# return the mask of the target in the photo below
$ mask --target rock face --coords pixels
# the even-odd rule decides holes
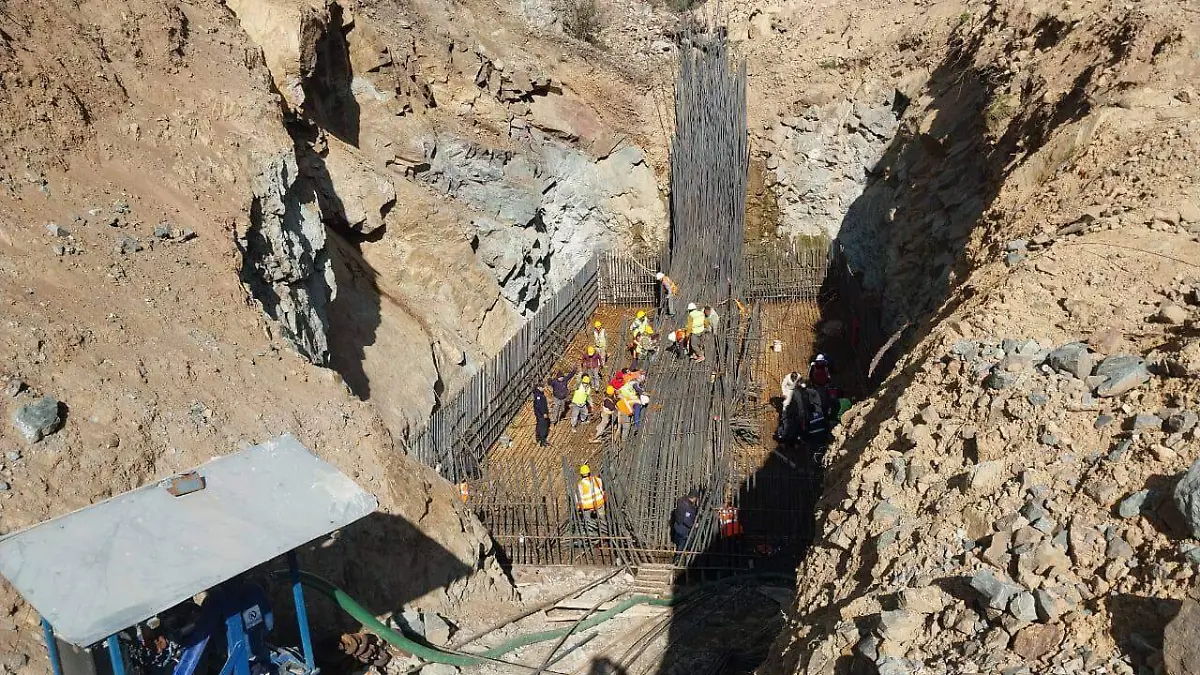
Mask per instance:
[[[326,308],[336,291],[332,268],[325,247],[326,233],[316,195],[311,184],[298,176],[297,162],[292,155],[280,155],[267,160],[251,186],[253,194],[249,209],[250,222],[237,241],[243,257],[243,280],[262,305],[265,313],[280,324],[283,334],[298,352],[317,365],[326,365],[330,359]]]
[[[845,215],[864,191],[871,168],[880,160],[900,124],[891,107],[893,90],[880,86],[869,86],[852,100],[843,100],[808,108],[795,117],[784,118],[772,132],[771,141],[773,148],[767,166],[774,174],[774,186],[780,205],[780,229],[788,235],[837,236],[842,228]]]
[[[46,396],[35,402],[18,408],[14,413],[12,419],[13,425],[19,434],[29,443],[36,443],[57,430],[62,422],[59,412],[60,402],[52,396]]]
[[[534,132],[527,137],[521,153],[492,149],[448,136],[426,144],[429,170],[419,175],[422,181],[469,205],[478,215],[473,220],[476,253],[493,272],[505,298],[525,312],[533,311],[542,292],[557,287],[573,275],[594,250],[624,245],[617,235],[635,228],[648,232],[661,232],[667,219],[653,173],[638,148],[626,146],[597,161],[583,152]]]

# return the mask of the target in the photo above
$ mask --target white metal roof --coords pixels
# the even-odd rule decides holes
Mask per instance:
[[[377,500],[336,468],[312,454],[289,433],[252,448],[211,460],[195,469],[208,482],[204,490],[174,498],[161,483],[153,483],[0,539],[0,572],[54,627],[57,635],[78,646],[88,646],[279,555],[367,516],[377,508]]]

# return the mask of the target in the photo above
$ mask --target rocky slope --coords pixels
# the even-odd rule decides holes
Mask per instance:
[[[639,150],[644,109],[617,96],[631,78],[554,30],[534,39],[517,16],[492,6],[447,8],[440,4],[140,0],[122,4],[13,0],[0,4],[0,271],[3,423],[0,427],[0,528],[8,533],[288,430],[381,497],[381,514],[307,554],[304,562],[388,609],[413,600],[432,608],[483,593],[509,595],[485,532],[453,499],[445,481],[404,457],[397,438],[502,345],[526,314],[597,245],[625,246],[659,237],[666,220],[657,182],[663,152]],[[6,670],[39,672],[35,615],[6,587],[0,591],[0,649]]]
[[[1200,234],[1195,91],[1200,33],[1194,13],[1173,5],[1088,3],[1087,7],[1001,1],[961,5],[961,14],[937,30],[900,35],[888,63],[896,76],[907,61],[926,76],[915,85],[897,81],[898,131],[880,157],[852,136],[871,131],[870,110],[844,106],[833,113],[849,120],[817,146],[868,159],[869,173],[839,226],[858,259],[876,261],[876,287],[895,323],[912,322],[901,343],[907,351],[876,396],[857,405],[837,434],[819,512],[818,541],[798,571],[799,600],[766,673],[1183,672],[1195,633],[1192,589],[1197,563],[1195,478],[1183,476],[1198,458]],[[785,123],[784,140],[802,143],[821,128],[825,107]],[[784,197],[796,184],[781,178]]]

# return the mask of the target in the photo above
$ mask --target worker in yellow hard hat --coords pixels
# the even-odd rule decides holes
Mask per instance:
[[[635,338],[632,368],[636,370],[645,368],[649,363],[654,361],[658,350],[658,343],[652,326],[647,326],[643,332]]]
[[[593,333],[592,338],[593,342],[593,346],[600,357],[601,363],[601,367],[605,366],[607,362],[607,335],[602,323],[598,320],[593,323]]]
[[[590,377],[592,382],[598,382],[602,379],[601,374],[603,363],[600,355],[594,346],[588,346],[585,349],[580,362],[580,371]]]
[[[650,321],[645,310],[638,310],[633,321],[630,323],[630,329],[631,337],[635,339],[645,328],[650,326]]]
[[[592,391],[591,386],[592,378],[588,375],[583,375],[578,386],[577,386],[572,394],[571,401],[572,407],[571,426],[572,430],[575,430],[579,422],[586,422],[590,409],[590,400]]]
[[[616,389],[611,385],[607,385],[605,389],[605,395],[602,400],[600,407],[601,419],[597,426],[593,437],[591,443],[600,443],[603,436],[609,428],[617,411],[617,404]]]
[[[579,467],[580,478],[577,483],[575,492],[576,508],[580,518],[584,535],[589,539],[594,539],[599,536],[604,525],[605,513],[604,507],[606,499],[603,482],[600,477],[591,475],[590,467],[585,464]]]

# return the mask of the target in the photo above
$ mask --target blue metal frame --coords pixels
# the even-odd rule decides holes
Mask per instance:
[[[106,644],[109,654],[113,675],[125,675],[125,670],[124,663],[117,633],[106,638]]]
[[[310,630],[302,586],[300,579],[297,555],[294,550],[288,552],[287,556],[290,576],[293,587],[293,597],[306,668],[310,673],[315,672],[315,661]]]
[[[251,637],[247,631],[240,606],[234,604],[219,613],[225,614],[226,641],[227,649],[226,661],[220,671],[220,675],[250,675]],[[292,551],[287,554],[292,589],[306,672],[310,674],[317,673],[311,634],[296,553]],[[48,654],[54,675],[63,675],[61,660],[53,627],[47,619],[41,617],[41,624]],[[106,637],[105,644],[112,669],[112,675],[127,675],[118,635],[114,634]],[[210,639],[206,636],[202,641],[189,649],[183,661],[191,660],[192,669]],[[284,661],[299,665],[291,656],[277,663],[272,654],[271,662],[281,666]],[[268,621],[270,617],[264,616],[264,621]]]
[[[44,618],[40,619],[49,659],[52,667],[53,675],[63,675],[61,663],[56,640],[51,624]]]

